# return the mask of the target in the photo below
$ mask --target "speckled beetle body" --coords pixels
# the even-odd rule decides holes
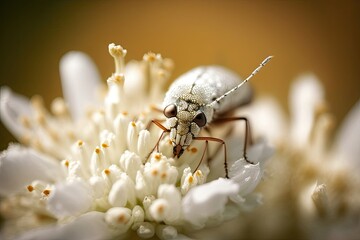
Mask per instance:
[[[201,128],[210,123],[218,115],[224,113],[241,105],[245,104],[251,100],[252,92],[250,85],[246,85],[240,89],[237,94],[233,94],[213,106],[209,105],[218,98],[241,83],[240,77],[232,71],[223,67],[217,66],[202,66],[191,70],[178,78],[170,87],[165,97],[163,104],[164,109],[169,106],[176,105],[176,115],[168,118],[166,122],[166,126],[170,131],[170,138],[174,147],[180,145],[178,152],[185,149],[191,144],[194,137],[198,136]],[[205,119],[205,125],[202,126],[193,121],[198,114],[200,117],[203,112]]]
[[[207,141],[215,141],[224,145],[225,158],[224,163],[227,178],[228,177],[225,142],[221,139],[210,137],[198,137],[201,129],[214,120],[217,116],[246,103],[251,100],[252,93],[250,85],[243,85],[250,80],[272,57],[268,56],[242,83],[239,76],[230,70],[219,66],[208,66],[198,67],[180,76],[170,87],[163,102],[163,113],[167,119],[164,127],[158,121],[152,121],[166,132],[170,132],[170,140],[173,146],[173,151],[174,157],[180,157],[193,140],[205,140],[207,148]],[[246,129],[245,138],[247,139],[250,126],[246,118],[239,117],[223,119],[226,121],[245,120],[246,124]],[[246,160],[246,141],[244,147],[244,157]]]

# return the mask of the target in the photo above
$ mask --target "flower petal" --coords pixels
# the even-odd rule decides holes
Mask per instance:
[[[164,225],[159,224],[156,228],[156,233],[158,237],[162,240],[169,239],[178,239],[178,232],[176,228],[170,225]]]
[[[29,100],[23,96],[14,93],[7,87],[1,87],[0,92],[0,117],[2,122],[13,135],[19,140],[24,134],[26,129],[20,122],[21,116],[31,116],[32,112],[31,106]]]
[[[153,205],[155,205],[155,202],[159,200],[164,199],[169,204],[170,210],[165,216],[164,222],[167,224],[175,223],[180,220],[181,210],[181,196],[180,192],[174,185],[168,184],[163,184],[159,186],[158,191],[158,199],[154,201]],[[150,208],[150,212],[152,210],[151,209],[152,205]]]
[[[182,201],[182,208],[184,219],[194,225],[198,227],[202,227],[206,222],[208,218],[215,216],[220,213],[224,212],[226,203],[227,203],[229,197],[234,197],[238,194],[239,188],[238,184],[233,181],[229,179],[220,178],[213,181],[193,188],[186,194]]]
[[[83,181],[79,179],[77,179],[70,182],[56,184],[53,191],[49,196],[47,204],[48,210],[58,217],[75,216],[85,212],[89,210],[91,206],[92,202],[91,191],[89,186]]]
[[[128,200],[128,192],[133,191],[133,189],[128,189],[128,186],[125,179],[123,178],[122,178],[118,180],[113,184],[111,189],[109,193],[108,200],[111,205],[115,207],[124,207],[126,204]]]
[[[147,239],[152,238],[155,234],[155,229],[154,225],[148,222],[141,222],[143,223],[139,223],[139,226],[136,231],[138,236],[142,239]]]
[[[229,173],[230,178],[234,181],[238,183],[240,188],[239,192],[241,196],[244,196],[253,191],[260,181],[262,176],[262,172],[259,163],[255,164],[251,164],[247,162],[243,159],[240,159],[235,162],[231,167]]]
[[[299,77],[292,85],[290,92],[290,100],[289,98],[292,124],[291,135],[294,144],[298,147],[302,147],[306,144],[313,124],[315,111],[318,106],[323,103],[324,95],[324,90],[321,84],[315,75],[311,74],[306,74]]]
[[[359,158],[360,154],[360,150],[359,146],[360,142],[360,99],[351,110],[343,122],[341,127],[337,135],[335,142],[335,149],[336,153],[343,157],[359,169],[360,169],[360,162]]]
[[[83,53],[74,51],[68,53],[63,56],[60,62],[60,72],[62,84],[63,94],[66,101],[70,109],[71,114],[74,119],[78,119],[84,116],[88,107],[92,105],[97,105],[96,98],[100,83],[100,76],[96,67],[96,66],[90,58],[90,57]]]
[[[122,234],[126,232],[130,227],[133,223],[132,212],[129,208],[121,207],[115,207],[107,210],[105,214],[105,219],[106,223],[113,227],[113,228],[116,232],[116,234]]]
[[[247,149],[247,158],[250,162],[255,163],[260,163],[260,168],[262,168],[263,164],[272,156],[274,152],[274,148],[270,146],[261,138],[258,142]],[[236,161],[234,161],[238,159],[243,157],[243,144],[240,137],[236,135],[226,140],[228,152],[227,157],[228,161],[228,166],[232,166]],[[209,165],[211,170],[207,179],[214,180],[221,176],[225,176],[224,162],[224,158],[222,154],[217,154],[217,156],[211,161]],[[241,146],[241,148],[238,147]]]
[[[2,152],[0,158],[0,195],[10,195],[21,191],[28,184],[35,180],[40,180],[53,182],[53,181],[61,179],[62,175],[61,165],[53,159],[47,156],[41,154],[32,149],[21,147],[18,145],[11,145],[7,150]]]
[[[67,239],[86,240],[90,240],[109,239],[111,236],[111,231],[107,225],[104,220],[104,213],[96,212],[89,212],[77,218],[73,221],[64,225],[54,225],[36,229],[29,231],[15,239],[18,240],[52,240]]]
[[[172,210],[170,205],[169,202],[164,199],[162,199],[161,198],[153,201],[149,209],[149,211],[152,217],[155,221],[160,222],[165,221],[167,217],[171,212]]]

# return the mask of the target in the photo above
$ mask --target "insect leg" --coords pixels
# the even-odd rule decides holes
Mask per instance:
[[[243,155],[245,160],[249,163],[254,164],[254,163],[248,160],[247,157],[247,146],[253,144],[253,140],[252,139],[250,125],[249,120],[245,117],[230,117],[226,118],[223,118],[217,119],[213,122],[217,123],[221,123],[231,121],[236,121],[238,120],[245,121],[245,134],[243,151]]]
[[[199,166],[202,161],[205,154],[205,152],[207,148],[208,142],[211,141],[221,143],[224,148],[224,161],[225,177],[229,179],[228,173],[227,158],[227,153],[226,146],[225,142],[221,139],[212,137],[196,137],[192,139],[195,140],[201,140],[206,141],[206,149],[205,149],[200,162],[198,166],[199,168]]]
[[[198,169],[202,162],[205,155],[206,153],[208,157],[209,156],[208,147],[208,140],[206,140],[205,143],[205,147],[201,158],[197,166],[193,172],[196,172],[197,168]]]
[[[211,161],[215,154],[211,155],[210,154],[210,149],[207,147],[208,143],[207,141],[206,144],[204,152],[205,150],[206,152],[207,159],[207,163],[209,163]],[[208,136],[212,136],[211,128],[207,127],[204,127],[204,132],[208,132],[207,133],[206,135]],[[218,148],[215,152],[215,153],[218,152]],[[200,166],[201,160],[200,162],[198,167]],[[221,146],[218,147],[221,148]]]
[[[160,123],[160,122],[164,122],[166,120],[153,119],[155,120],[151,120],[151,122],[149,122],[146,128],[147,129],[149,130],[152,124],[154,124],[164,131],[168,131],[169,130]]]
[[[159,144],[165,133],[170,132],[170,131],[159,122],[161,120],[152,120],[147,128],[149,129],[152,123],[159,127],[159,128],[163,130],[163,131],[160,136],[156,144],[152,150],[151,150],[146,159],[148,159],[151,154],[155,149],[156,147],[158,153],[159,151]]]

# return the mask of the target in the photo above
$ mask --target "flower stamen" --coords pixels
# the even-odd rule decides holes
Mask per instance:
[[[104,143],[101,144],[102,148],[108,148],[110,146],[108,144]]]
[[[20,119],[21,124],[25,127],[25,128],[30,129],[31,127],[30,119],[26,116],[22,116]]]
[[[124,214],[120,214],[117,220],[118,220],[118,223],[126,223],[127,221],[126,220],[126,216],[125,218]]]
[[[189,184],[193,183],[194,179],[193,176],[189,176],[188,180]]]
[[[115,45],[114,43],[110,43],[108,47],[110,55],[114,58],[115,64],[115,74],[123,74],[124,70],[124,58],[127,52],[127,50],[123,48],[123,47],[119,45]]]
[[[154,176],[157,176],[158,175],[158,171],[159,170],[156,169],[152,170],[151,174]]]
[[[35,190],[35,189],[32,185],[28,185],[27,188],[28,191],[31,192]]]
[[[82,140],[78,140],[77,143],[77,144],[80,148],[83,144],[83,141]]]
[[[69,160],[64,160],[66,161],[63,161],[64,166],[68,168],[69,166]]]
[[[157,153],[156,153],[154,157],[156,159],[154,160],[160,161],[161,159],[161,154]]]
[[[161,177],[162,179],[166,179],[167,175],[165,171],[164,173],[161,174]]]
[[[147,62],[155,62],[157,60],[161,60],[162,58],[160,54],[156,54],[152,52],[150,52],[148,53],[143,56],[143,60]]]
[[[100,148],[96,147],[95,149],[95,153],[98,154],[100,154]]]
[[[160,204],[159,204],[157,208],[157,212],[161,215],[163,214],[164,210],[164,205]]]
[[[69,115],[68,109],[65,102],[64,103],[64,99],[60,98],[56,98],[56,99],[52,101],[51,108],[52,113],[56,116],[63,117],[68,117]]]
[[[46,189],[42,192],[45,196],[50,196],[48,195],[52,192],[50,190]]]
[[[193,153],[197,153],[198,149],[195,147],[193,147],[189,150]]]

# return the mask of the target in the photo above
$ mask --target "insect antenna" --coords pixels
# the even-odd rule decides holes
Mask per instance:
[[[265,58],[259,66],[244,80],[238,85],[230,90],[226,92],[226,93],[219,97],[208,105],[212,107],[217,104],[223,99],[230,94],[234,92],[238,89],[243,85],[249,81],[252,77],[258,73],[261,69],[263,67],[274,57],[272,56],[267,56],[269,57]]]

